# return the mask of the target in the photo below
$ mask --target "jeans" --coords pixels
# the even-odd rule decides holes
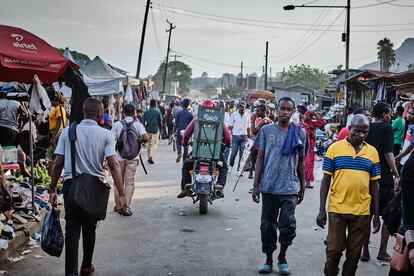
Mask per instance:
[[[188,144],[187,146],[183,146],[181,142],[182,140],[182,136],[179,134],[177,134],[176,137],[176,141],[177,153],[178,155],[182,155],[183,152],[183,160],[187,159],[188,157]],[[183,151],[183,147],[184,149],[184,154]]]
[[[232,143],[230,159],[230,166],[233,167],[235,162],[235,158],[236,158],[238,151],[239,153],[238,169],[239,169],[241,157],[242,157],[244,149],[244,145],[243,145],[247,137],[246,135],[233,135],[232,138]]]
[[[78,253],[80,234],[82,230],[83,257],[82,267],[90,267],[92,263],[92,259],[94,250],[96,235],[96,222],[93,222],[87,218],[83,211],[78,209],[72,200],[68,197],[72,180],[71,179],[64,182],[63,192],[64,196],[65,218],[66,223],[65,230],[65,275],[73,275],[78,273]]]
[[[295,210],[298,198],[298,195],[279,195],[267,193],[262,193],[262,207],[261,224],[260,228],[261,232],[262,250],[263,253],[273,253],[277,248],[277,228],[279,231],[279,244],[290,246],[293,240],[296,236],[296,227]]]
[[[190,174],[190,170],[193,169],[194,161],[190,159],[188,159],[184,161],[182,168],[182,174],[181,187],[182,191],[184,189],[186,184],[190,184],[192,183],[192,179]],[[221,185],[224,187],[226,183],[227,175],[228,171],[228,167],[227,163],[224,159],[224,154],[222,151],[220,154],[220,159],[223,163],[222,167],[218,166],[217,166],[219,173],[218,179],[217,180],[217,184]]]
[[[341,214],[329,212],[329,218],[326,253],[326,260],[324,272],[326,276],[336,276],[339,272],[338,266],[343,252],[346,248],[346,259],[343,265],[342,274],[344,276],[351,276],[355,275],[360,257],[362,248],[364,243],[367,239],[370,229],[370,215],[361,215]]]

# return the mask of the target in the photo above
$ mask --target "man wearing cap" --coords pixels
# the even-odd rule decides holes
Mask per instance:
[[[243,154],[244,149],[243,145],[247,138],[250,137],[250,121],[251,123],[250,115],[245,112],[245,105],[242,103],[238,103],[238,112],[233,112],[230,118],[229,123],[229,129],[232,135],[232,143],[230,161],[230,169],[229,173],[231,173],[233,169],[236,156],[239,151],[238,171],[239,170],[244,168],[240,168],[240,161]]]

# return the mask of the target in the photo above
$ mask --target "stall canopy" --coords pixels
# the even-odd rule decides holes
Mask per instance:
[[[19,81],[25,83],[32,83],[33,77],[36,74],[42,82],[48,84],[55,82],[66,70],[70,64],[74,70],[78,70],[79,66],[65,58],[59,51],[42,39],[31,33],[22,29],[10,26],[0,25],[0,77],[1,81]]]
[[[94,96],[101,95],[105,95],[118,93],[123,91],[123,82],[127,82],[127,76],[121,74],[112,68],[106,63],[98,56],[96,56],[82,71],[84,78],[86,85],[87,83],[89,93]]]

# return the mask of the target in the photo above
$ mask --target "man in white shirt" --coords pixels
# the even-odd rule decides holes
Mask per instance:
[[[240,161],[243,154],[244,147],[244,143],[250,135],[251,118],[249,114],[245,112],[245,106],[242,102],[238,106],[238,111],[232,113],[229,122],[229,129],[232,134],[232,144],[230,160],[230,169],[229,173],[231,173],[233,169],[236,156],[239,151],[238,171],[244,169],[240,167]]]
[[[117,148],[116,155],[120,165],[121,171],[124,181],[124,187],[127,206],[127,210],[122,210],[120,205],[118,207],[118,199],[119,195],[116,187],[114,188],[115,204],[116,202],[115,210],[121,215],[128,216],[132,215],[130,208],[131,201],[134,193],[135,185],[135,176],[136,172],[139,162],[139,154],[131,160],[124,159],[120,154]],[[115,141],[122,138],[120,136],[125,124],[134,121],[134,118],[136,110],[135,106],[132,104],[128,104],[124,106],[123,110],[125,117],[124,121],[119,121],[114,124],[111,131]],[[145,142],[149,140],[149,136],[145,130],[145,128],[138,120],[133,123],[139,137],[141,137],[141,141]]]

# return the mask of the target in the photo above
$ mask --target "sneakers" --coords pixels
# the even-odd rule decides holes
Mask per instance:
[[[262,265],[260,268],[259,266],[258,272],[261,274],[270,274],[273,270],[273,269],[272,265],[268,264],[266,264]]]
[[[229,175],[231,175],[233,171],[233,167],[229,167],[228,172]]]
[[[289,275],[290,273],[290,269],[288,264],[286,263],[278,263],[277,266],[277,272],[281,275]]]
[[[154,164],[154,162],[152,158],[150,159],[148,159],[148,163],[150,164]]]
[[[187,196],[191,195],[191,190],[189,189],[185,189],[181,191],[180,194],[177,195],[177,198],[183,198]]]
[[[179,163],[181,159],[182,155],[178,155],[176,159],[176,163]]]

